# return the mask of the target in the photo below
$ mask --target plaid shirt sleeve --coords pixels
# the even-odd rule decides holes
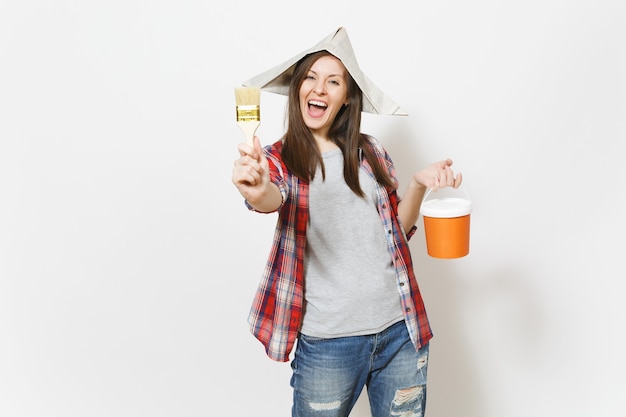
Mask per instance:
[[[306,241],[306,226],[308,222],[308,185],[289,173],[281,158],[282,141],[265,148],[270,168],[270,180],[279,187],[284,202],[278,210],[278,218],[271,250],[250,310],[248,320],[251,332],[264,346],[268,357],[276,361],[285,362],[289,360],[289,355],[295,343],[302,319],[304,294],[304,253]]]

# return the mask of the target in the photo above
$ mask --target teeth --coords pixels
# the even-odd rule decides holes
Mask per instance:
[[[309,105],[314,105],[320,107],[326,107],[328,106],[324,103],[319,101],[310,100],[312,101],[309,101]]]

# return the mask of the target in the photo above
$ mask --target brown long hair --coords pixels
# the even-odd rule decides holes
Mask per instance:
[[[344,179],[351,190],[361,197],[366,196],[361,188],[358,175],[360,163],[359,156],[359,148],[372,168],[377,181],[383,185],[393,189],[396,185],[384,166],[381,166],[367,143],[366,135],[360,133],[362,105],[362,91],[346,69],[348,105],[343,107],[338,113],[329,130],[329,139],[341,149],[344,159]],[[322,157],[313,135],[304,122],[302,116],[299,95],[300,88],[308,72],[316,60],[323,56],[332,55],[328,51],[323,50],[305,56],[297,63],[291,80],[288,98],[287,119],[287,129],[283,139],[282,158],[289,169],[301,179],[309,181],[314,178],[317,167],[321,166],[322,178],[325,178],[325,170]]]

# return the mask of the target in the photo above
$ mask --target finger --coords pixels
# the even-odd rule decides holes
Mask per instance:
[[[250,156],[256,159],[255,154],[255,148],[246,143],[241,143],[238,145],[238,149],[240,156]]]
[[[253,167],[253,169],[255,165],[258,165],[258,161],[257,161],[247,154],[245,154],[235,160],[233,164],[236,167]]]
[[[257,152],[261,153],[261,146],[260,139],[259,137],[255,135],[254,138],[254,147]]]
[[[245,166],[243,167],[239,167],[236,171],[233,176],[237,183],[253,186],[261,182],[261,176],[258,170],[251,168],[253,167]]]
[[[458,188],[461,184],[463,180],[462,174],[460,173],[458,173],[455,180],[453,188]]]
[[[261,144],[260,139],[259,137],[255,135],[254,138],[254,146],[256,155],[255,156],[258,161],[262,160],[265,156],[263,148]]]
[[[441,180],[440,180],[439,176],[435,176],[434,181],[433,179],[433,184],[432,191],[436,191],[440,188],[441,184]]]
[[[444,187],[450,186],[454,178],[451,169],[447,166],[445,166],[445,167],[438,171],[438,176],[440,180],[441,186]]]

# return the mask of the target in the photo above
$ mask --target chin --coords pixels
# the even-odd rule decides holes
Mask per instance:
[[[315,120],[313,121],[305,119],[305,125],[311,130],[317,130],[322,129],[325,125],[325,121]]]

